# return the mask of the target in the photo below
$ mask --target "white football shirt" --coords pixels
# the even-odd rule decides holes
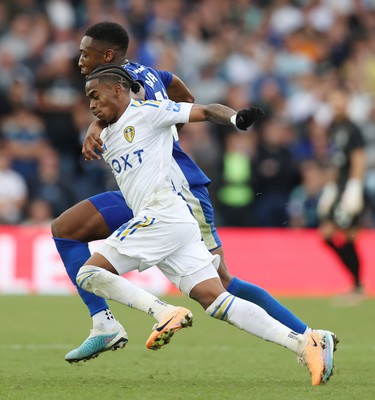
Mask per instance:
[[[170,100],[155,101],[157,100],[138,101],[131,99],[130,104],[116,123],[108,125],[101,133],[104,151],[103,158],[110,166],[120,189],[129,207],[133,210],[133,214],[137,215],[139,211],[152,204],[159,201],[164,193],[173,193],[173,186],[170,175],[171,169],[174,125],[178,123],[188,123],[192,104],[188,103],[176,103]]]

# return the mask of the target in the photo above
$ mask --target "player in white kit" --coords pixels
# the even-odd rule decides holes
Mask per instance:
[[[127,71],[113,64],[105,64],[95,70],[86,79],[86,94],[90,101],[90,107],[94,115],[108,124],[101,134],[105,149],[103,157],[111,167],[121,191],[135,217],[115,231],[81,268],[77,276],[77,283],[82,289],[144,311],[147,305],[128,291],[128,282],[119,275],[135,269],[143,270],[155,265],[184,293],[199,302],[210,316],[223,320],[259,337],[283,346],[295,352],[308,366],[314,386],[328,381],[333,369],[333,345],[331,335],[327,334],[326,347],[322,346],[318,333],[314,331],[304,335],[296,333],[270,316],[259,306],[231,295],[223,287],[216,270],[220,260],[208,251],[203,243],[197,223],[184,200],[176,192],[170,174],[174,128],[177,123],[209,121],[221,124],[232,124],[245,131],[257,109],[251,108],[237,112],[222,105],[194,105],[190,103],[175,103],[171,100],[153,101],[136,101],[129,97],[130,87],[134,91],[136,85]],[[151,347],[164,324],[160,323],[148,341],[147,346]]]

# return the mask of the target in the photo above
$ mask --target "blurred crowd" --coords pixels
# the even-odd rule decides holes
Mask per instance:
[[[84,80],[77,67],[80,40],[89,26],[101,21],[115,21],[124,26],[130,34],[129,59],[175,73],[188,85],[198,103],[223,103],[237,110],[252,104],[264,108],[267,116],[245,135],[231,128],[205,123],[186,125],[180,133],[181,145],[213,181],[209,187],[216,212],[217,226],[316,227],[318,223],[316,210],[317,200],[325,182],[325,171],[330,159],[329,131],[334,112],[328,96],[338,87],[346,87],[348,117],[357,125],[365,139],[368,165],[365,183],[367,204],[362,223],[371,229],[375,220],[375,0],[81,0],[2,0],[0,4],[0,224],[49,224],[52,219],[77,202],[102,191],[117,189],[108,167],[101,161],[85,162],[81,154],[81,145],[88,126],[92,120],[84,94]]]

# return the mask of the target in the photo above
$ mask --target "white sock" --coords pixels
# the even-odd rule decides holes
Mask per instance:
[[[263,339],[283,346],[300,355],[305,347],[305,336],[294,332],[284,325],[270,316],[264,309],[255,304],[236,297],[225,291],[207,308],[206,313],[215,318],[226,321],[237,327]]]
[[[119,276],[99,267],[95,266],[85,265],[79,271],[77,275],[77,283],[82,289],[107,299],[116,301],[135,309],[142,311],[153,317],[159,321],[168,313],[175,308],[175,307],[164,302],[151,294],[129,282],[126,278]]]
[[[117,326],[117,321],[114,317],[110,309],[105,309],[92,316],[93,326],[93,328],[102,331],[109,331],[113,329]]]
[[[308,334],[314,331],[313,330],[313,329],[307,326],[306,331],[305,329],[304,334]]]

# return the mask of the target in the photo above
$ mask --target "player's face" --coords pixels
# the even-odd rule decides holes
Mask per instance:
[[[110,123],[116,122],[121,115],[121,111],[118,104],[118,99],[116,96],[116,92],[113,85],[106,83],[100,82],[97,78],[87,82],[86,85],[86,95],[90,102],[90,109],[94,115],[99,119],[104,121]]]
[[[80,69],[82,74],[87,75],[91,73],[95,68],[108,62],[105,57],[105,49],[101,49],[99,45],[96,45],[92,38],[87,36],[84,36],[81,41],[80,46],[80,55],[78,63]]]

